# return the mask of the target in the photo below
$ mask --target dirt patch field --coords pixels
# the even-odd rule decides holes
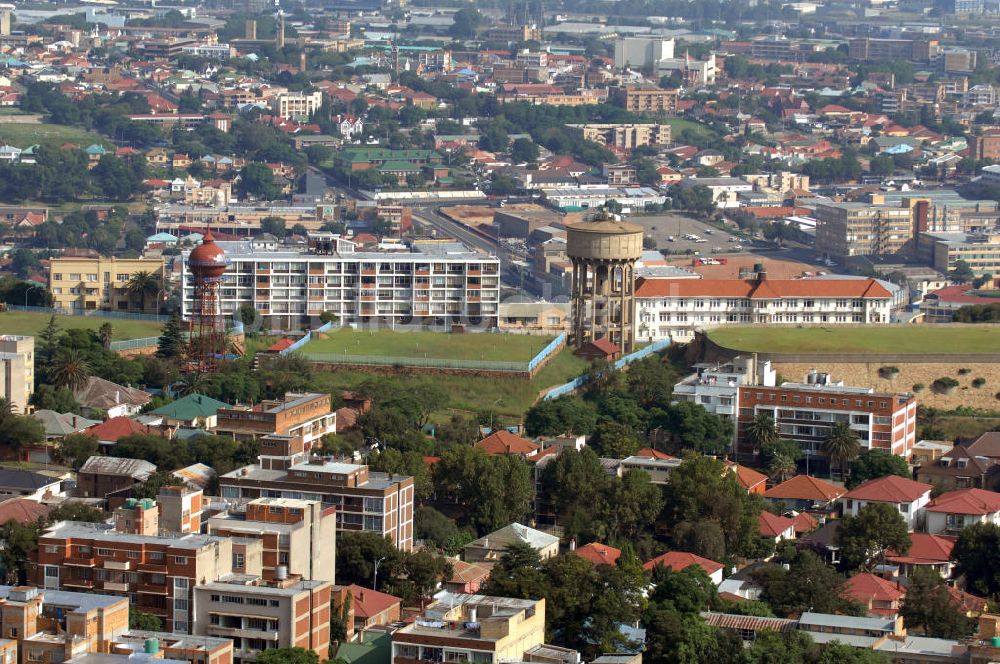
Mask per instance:
[[[818,365],[783,363],[777,363],[773,366],[783,379],[796,382],[803,381],[806,374],[812,369],[830,373],[834,380],[844,380],[846,385],[868,387],[883,391],[911,392],[915,384],[922,384],[926,387],[917,393],[918,404],[949,410],[961,406],[989,410],[1000,410],[1000,401],[995,397],[1000,390],[1000,364],[986,363],[934,363],[922,364],[900,363],[896,365],[900,372],[890,381],[879,376],[880,363],[842,363]],[[930,388],[935,379],[951,376],[961,384],[951,395],[935,394]],[[986,382],[981,388],[973,387],[972,382],[978,378],[983,378]],[[970,373],[962,375],[958,371],[968,368]]]

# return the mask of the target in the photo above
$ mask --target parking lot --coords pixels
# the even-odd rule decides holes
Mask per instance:
[[[683,253],[687,250],[696,251],[705,256],[741,251],[735,247],[740,246],[745,250],[749,248],[739,238],[704,222],[673,214],[661,214],[661,215],[629,217],[628,221],[643,226],[646,235],[656,240],[658,250],[668,249],[672,253]],[[703,241],[697,241],[686,236],[697,236]]]

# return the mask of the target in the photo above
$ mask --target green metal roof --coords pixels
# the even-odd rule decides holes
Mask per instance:
[[[214,415],[221,408],[231,408],[231,405],[200,394],[192,394],[165,405],[150,412],[152,414],[183,421],[192,421],[199,417],[206,417]]]

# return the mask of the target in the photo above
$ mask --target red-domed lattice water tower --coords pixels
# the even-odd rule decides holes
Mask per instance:
[[[190,253],[187,264],[194,278],[195,286],[190,325],[189,358],[192,370],[203,371],[214,371],[225,358],[227,350],[227,339],[225,325],[221,310],[220,288],[229,260],[222,249],[216,244],[210,231],[206,231],[201,244]]]

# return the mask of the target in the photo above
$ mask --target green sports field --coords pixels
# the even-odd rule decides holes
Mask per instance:
[[[526,362],[549,344],[553,337],[543,336],[483,333],[396,332],[389,330],[362,330],[340,329],[320,335],[314,335],[314,339],[302,349],[305,354],[316,353],[354,355],[371,355],[389,357]]]
[[[782,353],[897,353],[901,354],[944,353],[1000,353],[1000,325],[923,325],[816,327],[723,327],[709,332],[709,338],[719,345],[737,350]]]
[[[96,331],[105,321],[111,324],[113,329],[113,339],[117,341],[157,336],[161,333],[162,324],[151,321],[123,320],[92,316],[57,316],[56,321],[61,329],[91,329]],[[0,334],[8,334],[37,336],[49,321],[51,315],[43,313],[3,312],[0,316]]]
[[[95,143],[100,144],[107,148],[113,148],[112,144],[107,138],[95,133],[74,127],[54,124],[39,124],[3,122],[0,117],[0,143],[12,145],[23,149],[33,144],[38,144],[58,147],[66,143],[72,143],[84,148]]]

